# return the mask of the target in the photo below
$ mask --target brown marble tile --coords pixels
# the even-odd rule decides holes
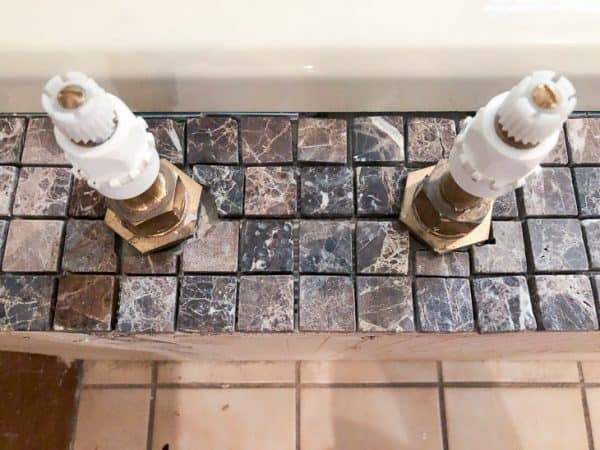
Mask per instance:
[[[117,267],[117,257],[115,249],[115,233],[107,227],[103,221],[93,220],[71,220],[67,222],[62,264],[64,270],[74,272],[115,272]]]
[[[468,277],[470,274],[470,268],[469,253],[456,251],[443,254],[438,254],[429,250],[418,250],[415,254],[415,271],[416,275],[452,277]]]
[[[356,266],[358,273],[397,274],[408,274],[409,244],[409,232],[397,221],[361,221],[357,223],[356,238]]]
[[[356,175],[357,214],[365,216],[376,216],[389,215],[398,216],[400,213],[401,205],[407,171],[402,167],[357,167]]]
[[[3,261],[2,270],[9,272],[54,272],[58,270],[58,263],[60,246],[64,223],[58,220],[27,220],[13,219],[10,224]]]
[[[142,274],[146,275],[161,274],[175,274],[177,271],[177,260],[179,249],[170,249],[142,255],[134,248],[124,241],[121,241],[121,263],[123,272],[127,274]]]
[[[116,299],[116,280],[113,276],[95,275],[68,275],[59,280],[58,294],[53,325],[54,330],[79,331],[110,331],[114,303]]]
[[[208,188],[205,193],[211,196],[216,205],[219,216],[226,217],[238,217],[243,215],[244,187],[244,169],[238,166],[198,165],[193,166],[193,179]]]
[[[5,242],[6,242],[6,236],[8,231],[9,225],[10,222],[5,220],[0,220],[0,256],[3,254]]]
[[[103,218],[106,212],[106,199],[97,191],[89,186],[85,180],[81,179],[75,179],[73,185],[69,203],[68,215],[72,217],[91,218]]]
[[[347,146],[346,123],[345,119],[334,119],[300,118],[298,128],[298,160],[309,162],[346,163],[347,159]]]
[[[236,120],[232,118],[222,117],[198,117],[187,120],[187,155],[188,163],[192,164],[199,163],[233,163],[237,164],[239,162],[238,141],[238,124]]]
[[[265,215],[282,216],[290,216],[296,213],[297,184],[293,168],[283,167],[247,167],[245,171],[245,214],[249,216]]]
[[[9,118],[0,118],[0,163],[18,163],[20,158],[22,146],[26,125],[26,118],[21,118],[11,117]]]
[[[575,219],[528,219],[527,226],[534,268],[536,272],[558,271],[587,270],[589,266],[585,246],[583,239],[580,220]]]
[[[357,286],[358,330],[365,332],[392,332],[415,331],[411,277],[377,277],[357,277]]]
[[[237,289],[237,279],[232,276],[184,276],[181,281],[178,312],[177,330],[187,332],[200,332],[213,333],[234,332]]]
[[[556,144],[548,156],[543,160],[542,165],[548,164],[559,165],[564,165],[568,164],[568,156],[567,151],[565,134],[563,129],[561,128],[558,139]]]
[[[353,156],[354,161],[361,162],[371,161],[394,162],[404,162],[404,124],[402,116],[371,116],[369,117],[355,117],[353,123],[353,143],[354,147]]]
[[[495,244],[486,244],[472,247],[474,269],[475,273],[517,273],[526,271],[527,266],[522,226],[520,222],[506,221],[493,221],[492,225]]]
[[[273,332],[292,331],[294,327],[294,283],[292,275],[271,275],[267,276],[244,276],[240,278],[237,330],[251,332]]]
[[[214,223],[201,222],[198,226],[195,236],[184,243],[182,261],[184,272],[236,272],[238,265],[239,227],[239,221],[218,221]]]
[[[248,220],[243,223],[241,235],[240,269],[245,272],[292,272],[294,250],[293,241],[294,227],[292,221],[276,220]]]
[[[352,269],[352,256],[353,224],[349,221],[328,221],[302,220],[299,226],[299,259],[300,271],[306,273],[350,273]]]
[[[411,163],[424,163],[435,162],[442,158],[448,157],[456,136],[455,124],[453,120],[441,118],[412,118],[408,120],[408,161]]]
[[[523,187],[523,201],[526,214],[530,216],[545,215],[578,215],[577,205],[570,168],[566,167],[543,167],[528,176]]]
[[[474,320],[469,280],[464,278],[417,278],[415,282],[417,312],[420,330],[426,332],[461,332],[474,331]]]
[[[154,135],[156,148],[161,158],[166,159],[172,163],[178,165],[183,165],[184,161],[185,124],[186,122],[165,118],[148,118],[146,121],[148,125],[148,131]]]
[[[512,190],[496,198],[493,207],[493,218],[514,218],[518,217],[518,209],[515,190]]]
[[[0,216],[10,216],[12,208],[13,199],[18,177],[18,170],[16,167],[6,166],[0,166]]]
[[[600,166],[595,166],[593,167],[579,167],[575,168],[575,178],[578,194],[580,210],[580,215],[585,217],[594,216],[600,216]]]
[[[585,239],[587,246],[590,259],[590,267],[593,269],[600,269],[600,219],[589,219],[581,222],[586,239]]]
[[[0,277],[0,331],[9,331],[13,330],[24,331],[45,331],[50,329],[51,307],[54,288],[54,279],[49,276],[7,276]]]
[[[242,156],[245,163],[273,163],[292,162],[293,158],[292,151],[292,142],[291,123],[289,119],[282,117],[255,117],[242,117],[240,120],[241,134]]]
[[[33,118],[29,120],[22,156],[22,163],[27,164],[67,165],[70,165],[65,156],[63,151],[57,144],[54,136],[53,125],[50,119],[46,117],[40,118]]]
[[[21,168],[13,206],[13,214],[21,216],[66,216],[71,183],[71,174],[69,169],[63,168],[41,167],[24,167]]]
[[[600,163],[600,118],[575,118],[567,120],[566,126],[567,136],[571,149],[572,162],[575,164],[586,163]]]
[[[300,331],[355,331],[355,314],[354,291],[352,278],[343,276],[322,276],[301,276],[300,281],[299,316]]]
[[[320,166],[316,167],[304,167],[301,171],[301,211],[304,216],[334,216],[347,217],[352,215],[354,210],[353,181],[353,173],[352,169],[348,167],[326,166]]]

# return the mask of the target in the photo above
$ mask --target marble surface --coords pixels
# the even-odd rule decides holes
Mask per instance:
[[[236,120],[232,118],[222,117],[212,117],[200,117],[188,119],[187,124],[187,160],[189,164],[202,163],[210,163],[235,164],[239,162],[238,139],[238,124]]]
[[[600,219],[590,219],[582,221],[582,225],[589,254],[590,260],[590,269],[600,269]]]
[[[298,126],[298,134],[297,153],[299,161],[333,163],[346,163],[347,159],[347,141],[346,120],[339,119],[300,118]]]
[[[236,272],[238,265],[239,231],[240,226],[238,221],[218,221],[211,223],[202,221],[198,224],[195,236],[189,239],[183,243],[182,265],[185,272]]]
[[[536,298],[541,317],[542,326],[544,330],[557,331],[593,330],[598,329],[598,319],[589,277],[582,275],[545,275],[535,277]]]
[[[308,275],[300,277],[299,318],[299,327],[301,331],[355,331],[355,326],[354,286],[351,278],[344,276],[331,276]]]
[[[178,331],[191,332],[234,332],[235,316],[237,289],[237,281],[235,277],[229,276],[186,276],[181,279],[177,325]]]
[[[54,287],[54,281],[51,276],[30,275],[22,276],[6,276],[0,277],[0,331],[45,331],[50,329],[51,309]]]
[[[514,218],[518,217],[518,209],[516,195],[515,191],[509,191],[509,192],[500,196],[496,198],[494,203],[492,212],[493,218]]]
[[[21,162],[25,164],[65,165],[70,165],[67,160],[62,150],[58,145],[55,140],[52,122],[46,117],[38,117],[29,119],[21,158]]]
[[[18,168],[10,166],[0,166],[0,216],[11,216],[12,205],[18,177]]]
[[[574,171],[578,194],[581,216],[600,216],[600,167],[576,167]]]
[[[464,278],[416,278],[415,283],[417,314],[420,331],[429,332],[465,332],[474,330],[474,320],[469,280]]]
[[[4,251],[6,240],[7,235],[10,222],[6,220],[0,220],[0,255],[2,255]]]
[[[244,211],[247,216],[290,216],[296,214],[297,186],[294,168],[288,167],[247,167],[245,170],[245,202]]]
[[[2,270],[6,272],[57,272],[59,265],[59,257],[64,224],[58,220],[29,220],[13,219],[10,224],[5,247]]]
[[[544,167],[539,170],[535,171],[527,177],[523,189],[523,202],[526,214],[530,216],[541,216],[545,215],[564,216],[570,216],[579,214],[570,169],[566,167]]]
[[[507,276],[503,277],[478,278],[473,280],[473,295],[475,299],[479,329],[483,333],[536,330],[537,324],[533,311],[526,278],[522,276]]]
[[[103,221],[95,220],[68,220],[66,226],[66,233],[62,261],[62,266],[64,270],[71,272],[116,272],[117,266],[117,256],[115,248],[115,233],[107,227]]]
[[[183,165],[184,161],[185,121],[162,118],[148,118],[146,121],[148,125],[148,131],[151,132],[155,139],[156,148],[160,156],[174,164],[179,166]]]
[[[398,221],[358,221],[356,227],[356,266],[358,273],[387,274],[408,274],[409,257],[409,233]]]
[[[242,155],[243,161],[248,164],[277,163],[292,162],[293,158],[292,149],[292,131],[290,119],[283,117],[266,117],[252,116],[250,117],[242,117],[240,120]]]
[[[410,118],[407,125],[408,133],[408,161],[412,163],[433,163],[442,158],[448,157],[456,136],[456,131],[455,124],[453,120],[442,118],[419,117],[415,118]]]
[[[353,227],[350,222],[332,221],[311,221],[305,220],[300,222],[299,229],[299,251],[300,271],[307,273],[350,273],[352,269],[352,253]]]
[[[446,277],[466,277],[470,275],[470,264],[469,253],[465,251],[458,251],[442,254],[438,254],[430,250],[417,250],[415,253],[415,275]]]
[[[593,118],[573,118],[568,120],[566,124],[567,135],[571,148],[571,154],[573,163],[577,164],[584,163],[600,163],[600,118],[597,117]]]
[[[241,254],[240,269],[245,272],[291,272],[293,268],[293,225],[291,221],[275,220],[248,220],[242,225],[241,238]]]
[[[237,327],[239,331],[252,332],[275,332],[292,331],[294,327],[294,281],[291,275],[275,275],[273,276],[241,276],[240,281],[239,310]]]
[[[8,118],[0,118],[0,163],[15,163],[19,162],[21,154],[22,146],[25,134],[26,124],[26,118],[10,117]]]
[[[169,249],[142,255],[134,248],[126,242],[121,240],[120,258],[122,271],[127,274],[145,275],[168,274],[177,274],[177,264],[179,248]]]
[[[358,277],[356,282],[358,317],[358,330],[366,332],[392,332],[415,331],[412,289],[412,280],[408,277]]]
[[[530,238],[534,269],[538,272],[555,271],[559,272],[577,270],[588,270],[588,261],[582,235],[580,222],[576,219],[531,219],[526,222]]]
[[[310,216],[340,216],[347,217],[352,215],[354,209],[353,180],[352,168],[344,167],[308,167],[301,170],[301,211],[303,215]]]
[[[74,179],[69,202],[68,213],[70,217],[87,218],[103,218],[107,209],[105,197],[93,188],[89,187],[86,181],[82,179]]]
[[[22,167],[19,173],[19,178],[14,200],[13,209],[13,214],[20,216],[65,216],[67,212],[71,182],[72,177],[69,169],[64,168],[42,167]]]
[[[493,221],[492,225],[495,244],[485,244],[472,247],[474,273],[521,273],[527,270],[523,232],[522,227],[520,222],[506,221]]]
[[[385,162],[404,162],[404,121],[402,116],[369,116],[367,117],[358,117],[353,120],[353,160],[359,162],[372,162],[376,161]]]
[[[399,167],[357,167],[356,175],[357,214],[366,216],[383,215],[389,215],[398,216],[400,212],[406,178],[406,169]]]
[[[541,165],[550,165],[548,164],[557,165],[566,165],[568,162],[568,156],[566,142],[565,134],[563,129],[561,129],[559,135],[558,139],[556,144],[548,156],[544,160]]]
[[[214,200],[219,215],[223,217],[240,217],[243,213],[244,189],[244,174],[242,168],[236,166],[196,165],[193,169],[193,179],[207,188],[209,194]]]

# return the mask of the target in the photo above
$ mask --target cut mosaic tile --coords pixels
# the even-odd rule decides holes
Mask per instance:
[[[69,216],[81,218],[103,218],[105,215],[107,207],[105,197],[93,188],[89,187],[86,181],[82,179],[75,179],[73,185],[69,202],[69,208],[68,210]]]
[[[473,293],[477,307],[477,317],[480,330],[484,333],[535,330],[537,326],[533,311],[526,278],[522,276],[508,276],[506,277],[478,278],[473,280]]]
[[[182,259],[183,269],[186,272],[236,272],[238,265],[239,229],[239,222],[235,221],[218,221],[214,223],[208,223],[203,221],[199,223],[195,236],[184,242]]]
[[[399,167],[359,167],[356,169],[357,215],[399,215],[400,213],[406,175],[406,169]]]
[[[525,213],[530,216],[545,215],[578,215],[577,204],[570,169],[566,167],[546,167],[536,171],[527,177],[523,189],[523,198]]]
[[[474,268],[474,273],[513,273],[526,272],[527,266],[522,227],[520,222],[504,221],[493,221],[492,225],[495,244],[486,244],[472,247],[472,251]]]
[[[118,332],[141,332],[145,333],[164,332],[174,332],[177,284],[176,277],[137,277],[124,277],[120,282],[119,305],[117,327]]]
[[[468,279],[458,278],[417,278],[415,282],[417,311],[420,330],[426,332],[465,332],[474,330],[474,322],[470,287]]]
[[[25,331],[45,331],[50,329],[51,306],[54,287],[54,280],[49,276],[2,276],[0,280],[0,331],[10,331],[14,330]]]
[[[245,171],[245,214],[248,216],[266,215],[279,216],[290,216],[295,214],[296,210],[297,186],[296,180],[293,168],[285,167],[248,167]]]
[[[515,191],[510,191],[496,198],[493,206],[493,210],[492,214],[493,218],[514,218],[518,217],[518,209]]]
[[[536,298],[541,317],[542,326],[544,330],[557,331],[594,330],[598,329],[598,319],[594,303],[593,295],[589,278],[584,275],[546,275],[535,277]]]
[[[278,332],[294,330],[294,282],[292,275],[275,275],[273,276],[241,276],[240,281],[239,307],[237,328],[241,331]]]
[[[69,169],[63,168],[39,167],[22,167],[19,173],[19,179],[15,195],[13,207],[13,214],[20,216],[66,216],[71,183],[71,174]]]
[[[292,140],[291,123],[289,119],[281,117],[244,117],[240,119],[242,152],[243,162],[252,164],[292,162],[293,158],[292,151]]]
[[[574,169],[575,179],[577,187],[580,209],[580,214],[583,216],[600,216],[600,167],[579,167]]]
[[[299,325],[301,331],[354,331],[355,327],[354,294],[352,279],[344,276],[300,276]]]
[[[239,161],[238,142],[238,125],[236,120],[232,118],[218,117],[198,117],[187,120],[187,160],[189,164],[202,163],[209,163],[237,164]]]
[[[591,219],[582,221],[583,230],[585,235],[590,258],[590,268],[595,269],[600,269],[600,219]]]
[[[62,266],[64,270],[72,272],[115,272],[117,267],[117,257],[115,249],[115,235],[113,231],[107,227],[103,221],[95,220],[71,220],[67,222],[63,256],[62,261]]]
[[[60,246],[64,222],[57,220],[25,220],[15,219],[10,222],[4,255],[2,269],[8,272],[54,272],[58,270]]]
[[[429,250],[418,250],[415,254],[415,275],[447,277],[468,277],[470,274],[470,268],[469,253],[465,251],[463,252],[459,251],[442,254],[438,254]]]
[[[553,164],[566,165],[568,162],[568,158],[565,134],[562,128],[561,128],[557,142],[555,146],[549,154],[542,163],[542,165],[547,164]]]
[[[241,262],[241,270],[245,272],[291,272],[293,268],[293,227],[292,222],[279,220],[248,220],[242,225]]]
[[[347,146],[346,121],[342,119],[332,119],[300,118],[298,128],[298,161],[333,163],[346,163],[347,159]]]
[[[18,163],[20,158],[22,145],[26,126],[26,118],[20,118],[12,117],[10,118],[0,118],[0,163]]]
[[[177,271],[177,257],[179,252],[178,248],[165,250],[148,254],[142,255],[133,247],[124,241],[121,241],[121,263],[123,272],[127,274],[141,274],[145,275],[168,274],[175,274]]]
[[[6,240],[6,237],[8,230],[10,222],[4,220],[0,220],[0,255],[1,257],[3,253]]]
[[[300,272],[341,273],[350,273],[352,269],[352,226],[351,222],[327,221],[301,221],[299,229]]]
[[[574,164],[587,163],[600,163],[600,118],[575,118],[567,120],[566,125],[567,135],[571,148],[572,160]]]
[[[588,270],[588,262],[585,247],[583,240],[580,222],[576,219],[529,219],[527,223],[533,258],[534,269],[539,272],[554,271]]]
[[[345,167],[311,167],[309,168],[303,168],[301,172],[301,210],[303,215],[312,216],[351,216],[353,212],[353,180],[352,169]]]
[[[214,199],[217,209],[218,214],[223,217],[237,217],[243,215],[244,187],[244,175],[242,167],[230,166],[217,166],[195,165],[193,171],[193,179],[208,188],[210,194]]]
[[[22,155],[21,162],[25,164],[69,165],[69,164],[62,149],[57,144],[54,136],[53,125],[49,118],[45,117],[41,118],[33,118],[29,119],[27,129]]]
[[[229,276],[187,276],[182,278],[180,291],[177,326],[178,331],[193,332],[234,332],[237,286],[237,281],[235,277]]]
[[[184,162],[184,153],[183,144],[185,141],[185,122],[162,118],[147,118],[146,121],[148,125],[148,131],[151,132],[155,139],[156,148],[161,158],[165,158],[172,163],[181,166]]]
[[[354,145],[353,160],[359,162],[404,162],[404,129],[403,118],[400,116],[371,116],[369,117],[358,117],[353,120],[353,137]]]
[[[439,159],[448,157],[450,151],[453,145],[456,135],[455,122],[449,119],[439,118],[412,118],[408,120],[408,161],[411,163],[433,163],[438,161]]]
[[[358,273],[397,274],[408,274],[409,244],[409,232],[397,221],[361,221],[357,223],[356,236],[356,264]]]
[[[407,277],[357,277],[357,286],[358,330],[366,332],[386,331],[390,332],[415,331],[411,278]]]
[[[12,208],[13,196],[17,183],[18,175],[18,170],[16,167],[6,166],[0,166],[0,216],[10,216]]]

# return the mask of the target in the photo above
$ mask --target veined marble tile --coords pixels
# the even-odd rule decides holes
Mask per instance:
[[[374,161],[389,162],[404,162],[404,125],[402,116],[370,116],[368,117],[356,117],[353,121],[353,137],[354,145],[353,160],[359,162],[370,162]]]
[[[20,159],[22,145],[25,132],[26,122],[26,118],[11,117],[9,118],[0,118],[0,163],[18,163]]]
[[[245,272],[291,272],[293,268],[293,225],[291,221],[275,220],[248,220],[242,225],[241,262],[241,270]]]
[[[350,273],[352,269],[352,223],[348,221],[312,221],[305,220],[300,222],[299,232],[300,272],[343,273]]]
[[[245,172],[245,214],[248,216],[290,216],[296,213],[297,186],[294,169],[290,167],[246,167]]]
[[[579,219],[528,219],[527,226],[529,231],[534,268],[537,272],[556,271],[587,270],[589,267]]]
[[[410,118],[408,121],[408,160],[412,163],[435,163],[440,159],[448,157],[450,151],[453,145],[456,134],[455,124],[453,120],[441,118],[422,117],[418,118]]]
[[[357,273],[394,274],[408,274],[409,244],[409,232],[397,221],[358,221],[356,235],[356,245]]]
[[[176,165],[183,165],[184,161],[185,122],[166,118],[147,118],[146,121],[148,125],[148,131],[154,135],[156,148],[160,156],[166,159]]]
[[[438,254],[429,250],[418,250],[415,254],[415,275],[459,277],[468,277],[470,274],[470,268],[469,253],[465,251],[458,251],[442,254]]]
[[[308,275],[300,277],[299,320],[300,331],[355,331],[355,318],[354,289],[351,277],[339,276],[319,276]]]
[[[419,325],[420,330],[426,332],[466,332],[474,330],[474,322],[470,287],[468,279],[460,278],[417,278],[415,284]]]
[[[62,265],[63,269],[72,272],[116,272],[117,264],[117,255],[115,249],[115,234],[103,221],[95,220],[68,220],[66,227],[66,235],[63,254]]]
[[[69,169],[64,168],[42,167],[22,167],[19,173],[19,179],[16,191],[13,207],[13,214],[21,216],[66,216],[71,183],[71,174]]]
[[[346,163],[347,159],[347,146],[346,123],[345,119],[300,118],[298,128],[298,160],[310,162]]]
[[[568,156],[567,151],[565,133],[561,127],[558,139],[556,144],[552,150],[542,163],[542,165],[547,164],[557,164],[564,165],[568,164]]]
[[[6,166],[0,166],[0,216],[10,216],[11,214],[14,192],[17,185],[18,174],[18,170],[16,167]]]
[[[82,179],[75,179],[73,185],[69,203],[69,207],[68,212],[70,217],[91,218],[104,218],[106,211],[106,200],[104,196],[94,189],[88,186],[87,182]]]
[[[581,216],[596,216],[600,215],[600,167],[577,167],[575,170],[575,180],[577,185]]]
[[[526,214],[531,216],[542,215],[578,215],[577,204],[570,169],[566,167],[543,167],[528,176],[523,187],[523,197],[525,210]]]
[[[284,117],[265,117],[251,116],[240,118],[242,154],[243,162],[252,164],[293,162],[292,147],[292,140],[291,123],[289,119]]]
[[[354,210],[353,199],[353,178],[352,169],[347,167],[312,167],[302,168],[301,173],[301,210],[303,215],[308,216],[351,216]]]
[[[176,274],[177,270],[177,260],[179,249],[168,249],[143,255],[125,241],[121,241],[121,262],[123,272],[127,274],[143,274],[147,275],[164,274]]]
[[[201,220],[198,225],[195,236],[189,239],[183,243],[183,254],[182,258],[183,270],[186,272],[236,272],[238,265],[239,231],[240,226],[238,221],[217,221],[213,223],[205,222]]]
[[[586,237],[586,241],[590,257],[590,267],[593,269],[600,269],[600,219],[590,219],[582,221],[583,230]]]
[[[493,221],[492,224],[495,244],[485,244],[472,247],[473,260],[475,273],[515,273],[526,272],[527,266],[522,227],[521,223],[517,221]]]
[[[269,276],[244,276],[240,278],[239,307],[237,327],[239,331],[256,332],[273,332],[292,331],[294,327],[294,283],[292,275],[273,275]]]
[[[238,125],[236,120],[232,118],[220,117],[198,117],[187,120],[187,159],[189,164],[202,163],[209,163],[237,164],[239,161],[238,142]]]
[[[8,272],[54,272],[58,270],[60,247],[64,223],[58,220],[29,220],[13,219],[10,223],[3,260],[2,270]]]
[[[496,198],[493,206],[493,210],[492,214],[493,218],[514,218],[518,217],[518,209],[515,191],[512,190]]]
[[[13,276],[7,275],[0,277],[0,331],[10,331],[14,330],[25,331],[45,331],[50,329],[50,319],[52,298],[54,289],[54,279],[49,276]]]
[[[243,168],[236,166],[217,166],[195,165],[193,171],[193,179],[208,188],[209,193],[214,199],[217,209],[218,214],[223,217],[237,217],[243,215],[244,187],[244,177]]]
[[[360,331],[369,332],[385,331],[390,332],[415,331],[411,277],[378,277],[357,277],[357,286],[358,327]]]
[[[567,136],[571,147],[572,155],[572,161],[574,164],[585,163],[600,163],[600,118],[575,118],[567,120],[566,124]]]
[[[357,215],[399,215],[401,206],[404,188],[407,172],[403,167],[356,167],[357,211]]]
[[[29,119],[27,129],[22,155],[21,162],[25,164],[69,165],[70,165],[65,156],[63,151],[56,142],[53,131],[54,127],[50,119],[46,117],[34,118]]]

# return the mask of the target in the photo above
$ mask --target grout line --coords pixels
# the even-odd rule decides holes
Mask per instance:
[[[69,445],[69,450],[73,450],[75,445],[76,436],[78,424],[80,403],[81,401],[81,394],[83,386],[82,382],[83,376],[83,360],[79,360],[74,363],[78,365],[77,386],[74,395],[74,400],[75,404],[71,424],[71,437]]]
[[[300,450],[301,446],[301,386],[300,388],[301,382],[300,378],[301,362],[296,360],[295,365],[295,449]]]
[[[586,429],[588,448],[590,450],[595,450],[594,444],[593,433],[590,416],[589,405],[587,399],[587,395],[584,380],[584,376],[583,372],[582,363],[578,360],[577,365],[579,374],[581,399]]]
[[[448,450],[449,448],[446,405],[443,375],[442,361],[437,361],[438,390],[439,409],[440,417],[441,430],[443,446],[443,450]]]
[[[147,435],[147,439],[146,444],[147,450],[152,450],[153,442],[154,425],[156,400],[157,390],[158,368],[158,363],[153,361],[152,366],[152,380],[150,401],[149,410],[148,420]]]

